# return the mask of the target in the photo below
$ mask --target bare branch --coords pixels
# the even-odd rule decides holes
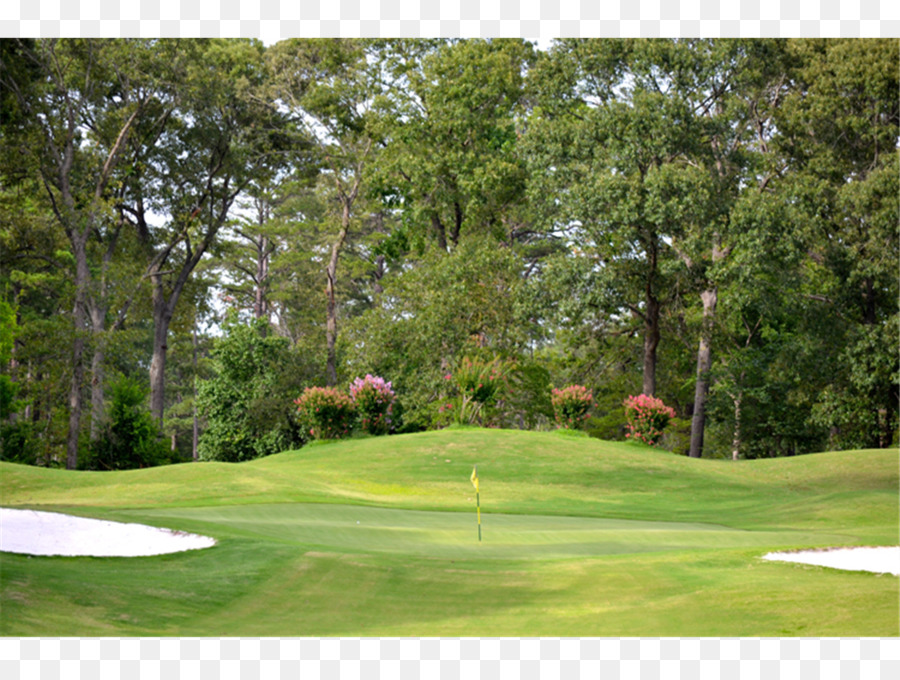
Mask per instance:
[[[95,199],[99,200],[108,182],[113,167],[118,157],[125,140],[141,109],[137,107],[122,128],[105,162],[95,190]]]

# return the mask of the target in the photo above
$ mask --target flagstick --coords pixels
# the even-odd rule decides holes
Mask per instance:
[[[480,492],[476,490],[476,497],[478,524],[478,539],[480,543],[482,539],[481,523],[480,514]]]
[[[474,465],[470,480],[476,490],[477,524],[478,522],[478,539],[480,543],[482,539],[480,511],[480,492],[477,474],[477,465]]]

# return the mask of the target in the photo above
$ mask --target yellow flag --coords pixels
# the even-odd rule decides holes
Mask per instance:
[[[476,492],[479,492],[479,481],[477,475],[477,466],[475,466],[471,475],[470,479],[476,490]]]

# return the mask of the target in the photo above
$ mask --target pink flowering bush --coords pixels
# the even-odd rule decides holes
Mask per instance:
[[[628,432],[625,436],[650,445],[657,445],[661,439],[663,431],[671,419],[675,417],[675,410],[665,405],[661,399],[643,394],[635,396],[629,396],[624,402]]]
[[[359,423],[364,432],[374,435],[382,435],[389,432],[391,425],[391,418],[395,396],[391,382],[386,382],[383,378],[368,374],[363,378],[356,378],[350,386],[350,395],[355,405]]]
[[[588,413],[593,403],[592,392],[582,385],[571,385],[564,388],[552,390],[551,401],[558,426],[565,429],[577,429],[588,417]]]
[[[305,389],[302,395],[293,402],[297,405],[298,416],[302,425],[311,437],[315,439],[336,439],[347,435],[352,428],[355,415],[355,403],[349,396],[332,387],[310,387]]]

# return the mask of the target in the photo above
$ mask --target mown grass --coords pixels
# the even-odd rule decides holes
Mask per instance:
[[[212,535],[220,542],[212,549],[146,558],[57,558],[0,555],[0,635],[253,635],[694,636],[894,636],[898,634],[898,579],[892,576],[762,561],[765,551],[831,545],[896,545],[898,541],[898,459],[896,451],[854,451],[759,461],[691,460],[637,445],[538,433],[471,429],[328,443],[238,465],[206,463],[113,473],[69,472],[0,464],[0,504],[9,507],[27,507],[164,526]],[[474,521],[474,491],[467,477],[478,463],[485,539],[479,546]]]

